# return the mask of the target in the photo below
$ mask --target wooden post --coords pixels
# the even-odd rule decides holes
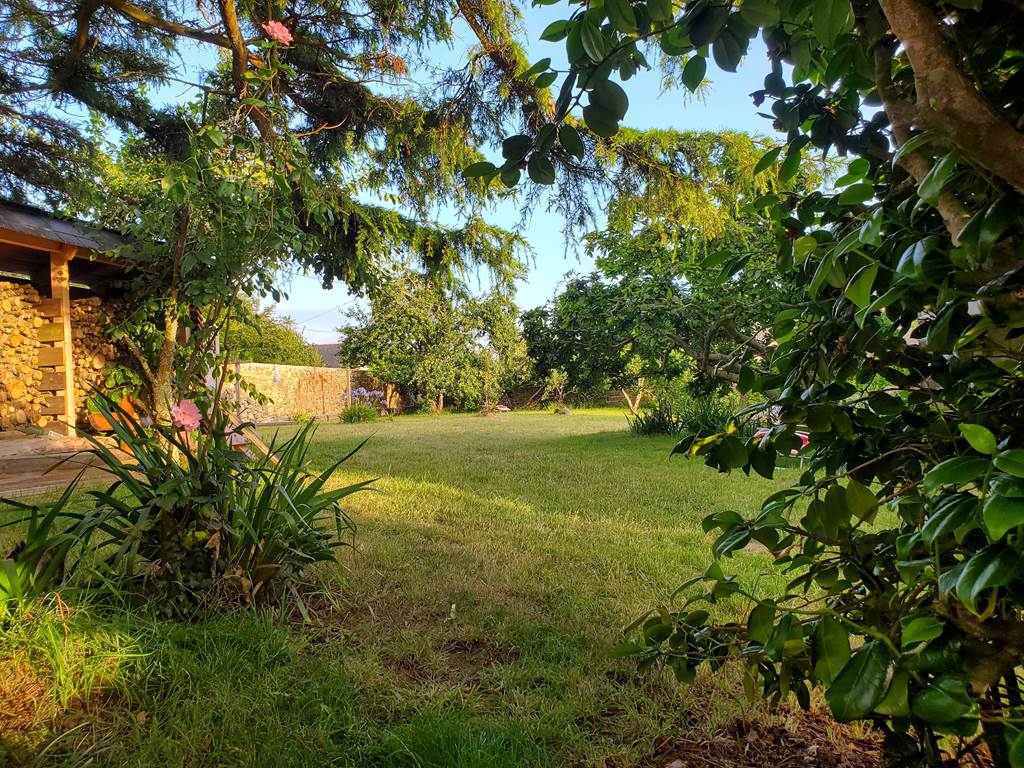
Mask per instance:
[[[59,251],[52,251],[50,255],[50,278],[51,298],[59,301],[60,316],[57,322],[63,324],[63,339],[60,343],[62,350],[62,362],[64,381],[64,420],[67,434],[74,434],[76,421],[75,386],[71,322],[69,261],[74,258],[77,250],[76,246],[66,245]]]
[[[346,386],[347,390],[346,399],[346,409],[352,406],[352,370],[350,367],[346,369]]]

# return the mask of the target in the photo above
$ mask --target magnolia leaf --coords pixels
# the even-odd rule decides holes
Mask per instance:
[[[944,675],[933,681],[913,698],[911,708],[914,715],[922,720],[932,723],[947,723],[958,719],[971,710],[971,698],[966,682],[963,678],[951,675]]]
[[[938,161],[920,183],[918,187],[918,195],[933,206],[937,204],[939,195],[955,170],[956,164],[956,154],[951,152]]]
[[[999,545],[992,545],[977,553],[967,560],[956,584],[957,596],[972,612],[976,612],[975,605],[977,597],[986,590],[1006,585],[1015,577],[1019,563],[1019,559],[1012,550],[1003,548]]]
[[[494,172],[497,169],[493,163],[485,161],[481,161],[472,164],[463,169],[463,176],[467,178],[474,178],[484,176]]]
[[[992,455],[996,453],[996,439],[992,432],[983,426],[975,424],[961,424],[959,428],[961,432],[967,440],[971,447],[980,453]]]
[[[767,151],[758,161],[754,167],[753,174],[756,175],[771,167],[776,161],[782,151],[783,147],[779,146]]]
[[[902,648],[906,648],[922,642],[926,642],[938,638],[942,634],[944,627],[943,623],[936,618],[931,616],[917,617],[904,621],[902,630],[901,641]]]
[[[597,135],[605,138],[609,138],[617,133],[619,126],[619,122],[611,115],[606,111],[592,104],[583,109],[583,114],[584,122],[591,131]]]
[[[885,646],[878,641],[871,641],[863,646],[857,653],[841,670],[826,692],[826,699],[836,719],[841,722],[849,722],[863,717],[873,710],[884,698],[888,674],[889,656]]]
[[[820,621],[815,633],[815,644],[816,660],[814,668],[815,676],[827,685],[833,682],[851,658],[850,640],[849,633],[840,622],[829,616],[825,616]]]
[[[878,272],[878,263],[871,263],[861,268],[850,281],[845,290],[846,297],[860,309],[870,304],[872,288]]]
[[[827,47],[831,47],[842,33],[850,31],[853,27],[854,18],[852,6],[849,0],[815,0],[812,16],[814,33],[818,40]]]
[[[697,14],[690,23],[689,36],[692,44],[696,47],[704,46],[718,39],[729,17],[729,11],[727,7],[720,5],[712,5],[706,7]]]
[[[998,541],[1010,530],[1024,523],[1024,499],[998,495],[989,495],[983,506],[983,520],[991,541]]]
[[[598,107],[619,121],[624,117],[628,109],[629,102],[625,92],[618,84],[608,80],[604,80],[597,83],[589,95],[590,104]]]
[[[637,32],[637,19],[634,11],[628,0],[605,0],[604,7],[612,24],[620,33],[629,34]]]
[[[707,61],[703,56],[695,55],[689,58],[684,66],[681,78],[684,86],[691,92],[695,92],[704,80],[706,75]],[[759,172],[755,167],[755,174]]]
[[[608,51],[607,43],[600,29],[585,16],[583,21],[580,25],[581,44],[587,56],[594,62],[601,62],[604,58]]]
[[[926,492],[931,493],[943,486],[950,485],[958,485],[971,482],[979,478],[990,466],[990,461],[986,458],[974,456],[958,456],[942,462],[931,469],[925,476],[923,480],[923,485]]]
[[[1011,449],[1000,453],[994,458],[993,462],[997,469],[1020,478],[1024,478],[1024,449]]]
[[[548,25],[541,34],[540,38],[545,41],[556,42],[565,38],[568,34],[569,24],[568,20],[558,20]]]
[[[585,155],[585,147],[578,131],[572,125],[564,124],[559,128],[558,135],[559,142],[568,153],[578,159],[582,159]]]
[[[529,160],[527,167],[528,174],[535,183],[547,185],[555,183],[555,171],[551,162],[546,156],[535,153]]]
[[[757,27],[768,27],[776,25],[781,17],[778,5],[774,0],[743,0],[739,10],[742,17],[751,24]]]

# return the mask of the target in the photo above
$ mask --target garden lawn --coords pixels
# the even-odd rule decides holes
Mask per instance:
[[[745,702],[736,671],[702,676],[692,689],[679,688],[660,674],[638,674],[630,661],[615,661],[608,652],[625,624],[669,597],[682,581],[708,568],[710,537],[701,530],[702,517],[719,510],[751,511],[779,483],[714,472],[699,462],[670,457],[671,439],[634,437],[620,411],[600,410],[557,416],[547,413],[397,418],[364,425],[321,425],[310,459],[324,467],[369,437],[367,444],[343,466],[338,483],[376,477],[375,492],[352,496],[347,507],[358,526],[355,549],[343,551],[339,565],[316,572],[317,593],[309,597],[311,621],[248,613],[195,624],[172,624],[75,605],[35,609],[0,638],[0,757],[29,765],[208,766],[407,766],[419,768],[645,765],[663,735],[703,738],[736,716],[759,718],[759,707]],[[765,578],[767,556],[743,552],[728,564],[750,585]],[[717,606],[722,615],[740,618],[748,608],[739,600]]]

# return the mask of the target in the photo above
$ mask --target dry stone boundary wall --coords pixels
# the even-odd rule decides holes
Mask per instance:
[[[262,404],[247,396],[242,386],[227,387],[227,393],[238,404],[240,419],[258,424],[293,420],[299,418],[335,419],[347,405],[349,392],[362,387],[369,390],[377,386],[365,369],[295,366],[264,363],[235,363],[235,375],[254,387],[271,402]]]

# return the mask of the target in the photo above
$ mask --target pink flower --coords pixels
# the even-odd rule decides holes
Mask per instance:
[[[183,399],[171,407],[173,425],[180,429],[189,432],[193,431],[199,427],[201,419],[201,415],[199,409],[193,401],[187,399]]]
[[[271,20],[261,25],[262,28],[270,38],[285,46],[290,46],[294,40],[291,32],[282,22],[275,20]]]

